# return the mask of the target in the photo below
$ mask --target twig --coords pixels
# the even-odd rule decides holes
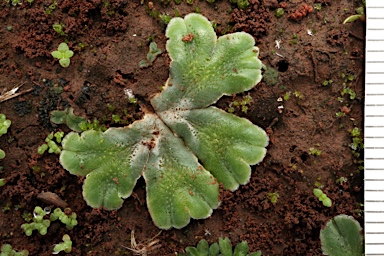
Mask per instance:
[[[17,92],[25,83],[26,82],[21,83],[21,84],[6,92],[1,94],[0,97],[0,103],[8,100],[19,96],[29,92],[33,91],[33,88],[28,89],[22,92]]]

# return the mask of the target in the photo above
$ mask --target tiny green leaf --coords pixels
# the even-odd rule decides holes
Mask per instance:
[[[70,63],[70,59],[68,58],[61,58],[59,61],[59,62],[62,67],[68,67]]]
[[[361,18],[362,15],[360,14],[354,14],[356,15],[352,15],[346,18],[343,22],[343,24],[349,23],[357,20]]]
[[[347,255],[352,256],[359,256],[363,255],[363,238],[361,234],[362,229],[360,225],[353,217],[341,214],[335,217],[329,221],[324,229],[320,231],[320,237],[323,253],[324,255],[337,256],[343,256]]]
[[[54,51],[50,54],[55,58],[58,58],[59,59],[63,57],[63,54],[59,51]]]
[[[67,44],[63,42],[64,43],[60,43],[58,47],[58,51],[61,52],[65,52],[69,50],[69,48]]]

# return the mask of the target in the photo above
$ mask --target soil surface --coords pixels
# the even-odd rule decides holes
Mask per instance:
[[[294,0],[285,2],[274,0],[249,0],[250,4],[246,10],[239,10],[227,0],[219,0],[212,4],[197,0],[190,6],[183,1],[179,6],[172,2],[164,6],[160,1],[120,0],[88,0],[84,1],[58,0],[55,6],[51,0],[35,0],[31,5],[24,0],[22,5],[12,6],[1,0],[0,15],[0,86],[6,91],[20,85],[21,95],[1,103],[1,112],[13,122],[8,132],[0,138],[0,146],[7,154],[1,162],[0,178],[4,178],[7,184],[0,189],[0,245],[8,243],[18,250],[27,249],[31,255],[45,256],[52,254],[53,245],[59,243],[64,234],[69,234],[73,242],[71,255],[132,255],[131,234],[133,229],[135,241],[153,255],[174,255],[188,246],[195,246],[203,237],[211,244],[221,237],[229,237],[234,245],[246,239],[252,251],[261,250],[264,255],[321,255],[319,232],[331,218],[339,214],[348,214],[362,222],[362,151],[351,149],[352,138],[350,131],[356,127],[362,130],[364,65],[364,37],[365,25],[361,20],[343,26],[343,20],[354,13],[360,1]],[[160,91],[168,77],[169,59],[165,50],[165,19],[158,15],[183,16],[192,12],[199,12],[215,23],[218,36],[235,31],[244,31],[253,35],[260,50],[260,58],[269,69],[274,68],[278,75],[265,74],[265,79],[248,92],[223,98],[215,105],[227,111],[234,101],[240,101],[247,95],[253,97],[247,111],[234,107],[234,114],[247,118],[267,131],[270,137],[267,155],[262,163],[254,167],[250,183],[233,192],[222,190],[221,196],[222,203],[207,220],[193,220],[186,228],[163,231],[157,236],[155,245],[151,241],[160,231],[153,223],[147,210],[144,179],[139,180],[132,196],[125,201],[123,207],[116,211],[93,209],[86,204],[82,196],[82,178],[71,175],[61,166],[56,154],[37,154],[37,150],[51,131],[70,131],[66,125],[55,125],[49,121],[50,111],[71,106],[76,114],[91,120],[97,119],[106,127],[127,125],[143,117],[142,106],[148,105],[152,95]],[[40,192],[52,192],[61,197],[78,216],[78,225],[71,231],[54,221],[44,237],[36,232],[28,238],[20,227],[25,221],[24,217],[33,211],[35,206],[56,207],[51,203],[37,199]],[[74,55],[68,68],[62,68],[50,54],[63,41],[67,42]],[[148,68],[139,68],[139,62],[146,58],[150,41],[154,41],[163,52]],[[313,188],[321,185],[323,191],[333,202],[332,207],[325,207],[313,194]],[[131,89],[138,101],[135,105],[129,103],[123,89]],[[59,34],[51,27],[56,23],[62,25],[64,34]],[[284,15],[277,19],[275,12],[278,7],[284,8]],[[278,193],[277,203],[271,202],[268,193]],[[111,115],[120,115],[121,122],[117,122]]]

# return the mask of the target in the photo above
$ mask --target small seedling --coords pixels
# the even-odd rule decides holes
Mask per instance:
[[[232,102],[229,104],[228,111],[229,113],[233,113],[236,109],[242,109],[240,110],[244,113],[247,113],[248,109],[252,102],[252,98],[249,94],[243,97],[243,100],[239,101],[241,102],[237,101]]]
[[[324,194],[322,190],[318,188],[314,188],[316,189],[313,189],[313,193],[319,200],[320,201],[322,202],[324,206],[329,207],[333,206],[332,205],[332,202],[330,198],[328,198],[326,194]]]
[[[282,8],[277,8],[275,12],[275,16],[278,18],[282,17],[284,14],[284,9]]]
[[[277,201],[279,197],[278,193],[276,192],[272,193],[268,193],[269,201],[270,199],[271,203],[275,204]]]
[[[82,132],[83,131],[93,130],[98,131],[103,131],[103,132],[107,130],[107,128],[104,124],[100,124],[100,122],[96,119],[92,120],[94,121],[90,121],[88,120],[80,122],[79,125],[78,125]]]
[[[349,145],[350,147],[353,151],[353,155],[357,158],[361,157],[359,151],[363,149],[364,147],[363,139],[360,132],[359,128],[355,127],[350,131],[350,133],[352,137],[352,143]]]
[[[4,179],[0,179],[0,187],[5,185],[6,183]]]
[[[70,208],[66,208],[64,212],[72,212],[69,216],[60,210],[60,208],[56,208],[52,214],[51,209],[47,207],[43,209],[38,206],[36,206],[33,213],[33,219],[32,217],[33,222],[29,223],[22,224],[21,227],[24,231],[27,236],[31,236],[33,231],[34,230],[38,230],[41,235],[45,235],[49,226],[50,226],[51,221],[59,220],[66,225],[67,230],[72,230],[78,223],[76,219],[77,217],[76,213],[70,211]],[[44,218],[45,216],[50,214],[49,219]]]
[[[12,248],[13,247],[9,244],[3,244],[1,247],[1,249],[0,256],[28,256],[29,254],[28,250],[23,250],[19,252],[18,252]]]
[[[45,11],[47,15],[49,15],[53,12],[52,11],[56,9],[57,5],[57,0],[52,0],[52,4],[47,7]]]
[[[328,221],[325,228],[320,231],[321,247],[324,255],[336,256],[341,255],[355,256],[359,256],[363,255],[364,248],[363,243],[363,237],[361,233],[362,229],[359,223],[351,216],[341,214]]]
[[[63,242],[58,244],[54,245],[53,252],[53,254],[57,254],[63,251],[66,253],[70,253],[72,249],[72,242],[69,235],[65,234],[64,234],[62,238]]]
[[[183,256],[191,256],[214,255],[233,256],[231,255],[238,256],[242,255],[253,256],[260,256],[262,255],[261,251],[254,252],[252,253],[248,253],[249,249],[249,245],[245,240],[235,246],[234,250],[228,237],[224,238],[219,237],[219,243],[213,243],[210,247],[208,243],[205,239],[200,240],[196,247],[186,247],[185,252],[187,253],[181,253],[176,255]]]
[[[341,111],[337,112],[336,112],[335,116],[337,117],[341,117],[345,116],[345,113]]]
[[[324,85],[322,86],[325,86],[332,85],[333,81],[334,80],[329,79],[331,80],[324,80],[322,84]]]
[[[311,147],[309,150],[310,152],[309,153],[314,156],[320,156],[322,152],[321,150]]]
[[[284,102],[285,101],[288,101],[290,98],[291,92],[286,92],[283,97]]]
[[[6,3],[10,3],[14,6],[18,5],[22,5],[23,1],[21,0],[5,0]]]
[[[156,43],[152,41],[149,46],[149,51],[147,54],[147,59],[145,60],[141,60],[139,64],[140,68],[143,68],[151,66],[155,60],[157,56],[161,54],[162,52],[162,50],[158,48]]]
[[[9,128],[11,124],[11,121],[5,118],[7,117],[4,114],[0,114],[0,136],[1,136],[7,133]],[[6,158],[5,157],[5,153],[1,148],[0,150],[0,159]]]
[[[74,226],[75,226],[78,224],[77,220],[77,216],[75,212],[71,212],[70,208],[63,209],[65,210],[63,211],[70,212],[72,213],[69,215],[65,214],[60,208],[56,208],[51,214],[50,216],[50,220],[53,221],[57,220],[58,219],[64,224],[65,224],[67,229],[70,230],[72,230]]]
[[[294,93],[293,93],[296,98],[303,99],[303,95],[300,93],[302,92],[300,92],[296,90],[295,89]]]
[[[292,40],[289,41],[289,44],[298,44],[298,37],[296,33],[295,32],[292,36]]]
[[[59,143],[60,144],[62,139],[64,136],[64,132],[57,132],[53,133],[53,132],[46,137],[45,142],[47,142],[38,147],[38,154],[42,155],[47,149],[49,153],[61,154],[61,147],[56,143]],[[54,136],[56,141],[53,140]]]
[[[59,35],[64,36],[65,36],[64,30],[64,26],[62,24],[56,23],[52,25],[53,28],[55,32],[57,32]]]
[[[322,8],[322,4],[321,3],[318,3],[314,4],[314,9],[318,11],[320,11]]]
[[[362,1],[363,6],[358,7],[360,8],[355,9],[356,14],[348,17],[343,21],[343,25],[344,24],[348,23],[353,22],[360,19],[360,20],[365,22],[365,8],[366,4],[365,0]]]
[[[62,43],[60,43],[60,44],[57,51],[53,51],[51,54],[53,57],[59,59],[59,62],[61,66],[65,68],[69,66],[70,62],[70,58],[74,55],[74,52],[70,50],[69,49],[68,45],[64,42]]]
[[[350,99],[353,100],[356,98],[356,94],[350,87],[346,87],[341,91],[341,95],[344,96],[346,94],[348,94]]]
[[[41,235],[45,235],[47,233],[47,229],[50,225],[50,220],[44,218],[45,215],[49,214],[50,210],[49,208],[45,208],[44,211],[41,207],[37,206],[36,206],[33,213],[33,222],[31,223],[26,223],[21,225],[21,227],[24,231],[27,236],[31,236],[33,231],[34,230],[38,230],[38,231]]]
[[[159,16],[158,16],[161,22],[162,23],[166,25],[169,23],[172,18],[170,15],[166,14],[159,14]]]
[[[337,182],[335,183],[342,184],[348,182],[348,178],[344,177],[340,177],[334,181]]]

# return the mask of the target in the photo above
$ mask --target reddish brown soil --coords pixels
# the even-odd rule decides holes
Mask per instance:
[[[361,222],[362,174],[357,173],[358,165],[349,145],[352,141],[349,131],[354,127],[362,128],[364,25],[361,21],[346,25],[341,24],[346,17],[354,13],[359,1],[337,1],[315,0],[323,9],[307,13],[298,22],[287,19],[290,14],[297,13],[303,4],[314,7],[314,0],[306,1],[248,0],[251,4],[247,10],[238,10],[226,0],[218,0],[212,6],[201,0],[190,6],[186,4],[163,6],[157,2],[140,4],[140,0],[111,0],[109,5],[100,0],[75,1],[71,0],[58,1],[56,9],[49,15],[44,12],[53,1],[37,0],[32,3],[10,8],[1,0],[0,19],[0,86],[8,90],[24,82],[21,91],[33,88],[32,92],[1,103],[1,110],[12,122],[9,132],[0,138],[0,147],[6,151],[6,157],[0,163],[3,167],[0,178],[6,178],[7,184],[0,188],[0,244],[8,243],[17,249],[28,249],[31,255],[50,256],[53,244],[60,242],[63,234],[69,234],[73,242],[72,255],[120,255],[133,253],[121,246],[131,247],[131,230],[135,231],[136,241],[145,243],[160,231],[152,222],[146,207],[144,181],[140,179],[132,195],[118,211],[109,212],[88,207],[82,197],[82,179],[71,175],[60,166],[57,155],[48,154],[38,155],[36,151],[50,131],[70,131],[65,125],[54,125],[49,122],[49,111],[72,106],[77,114],[92,120],[97,119],[107,126],[119,126],[112,121],[112,114],[118,114],[128,123],[141,118],[142,114],[139,104],[129,104],[124,96],[124,88],[131,88],[142,106],[147,103],[167,79],[169,60],[165,51],[164,23],[150,16],[151,12],[185,15],[191,12],[198,11],[217,24],[217,34],[237,31],[246,31],[255,37],[264,64],[279,71],[279,80],[274,86],[263,82],[250,91],[253,101],[246,114],[236,109],[235,114],[246,118],[269,131],[270,139],[267,156],[254,170],[250,183],[233,192],[222,191],[222,203],[209,219],[193,221],[184,229],[163,231],[158,237],[160,248],[151,252],[155,255],[173,255],[205,238],[211,243],[226,235],[235,244],[242,240],[247,240],[252,251],[261,249],[264,255],[321,255],[319,232],[328,220],[341,213],[351,215]],[[77,213],[79,224],[70,232],[63,225],[53,224],[45,237],[35,233],[30,237],[26,237],[19,225],[24,224],[23,213],[32,212],[35,206],[50,206],[37,199],[38,193],[48,191],[56,193]],[[75,53],[68,68],[61,68],[50,54],[64,39]],[[148,51],[149,39],[154,40],[163,51],[150,68],[140,69],[138,65]],[[323,185],[323,191],[333,200],[333,206],[329,208],[323,206],[312,193],[316,180]],[[354,80],[347,83],[358,94],[354,100],[340,94],[343,88],[342,74],[354,75]],[[222,98],[217,104],[219,108],[228,109],[230,102],[242,98],[245,94]],[[54,23],[64,24],[66,36],[60,36],[51,28]],[[285,15],[278,20],[273,13],[279,5],[285,8]],[[280,195],[276,204],[270,202],[267,195],[275,191]],[[313,147],[322,150],[321,156],[312,156],[308,150]],[[349,180],[342,185],[335,181],[342,176]],[[287,101],[277,101],[287,93],[292,93]],[[322,86],[323,81],[333,79],[333,84]],[[275,48],[275,40],[281,40],[281,49]],[[345,116],[336,118],[335,113],[343,111]],[[111,104],[116,110],[110,111],[106,104]],[[63,93],[54,92],[62,87]],[[296,90],[302,97],[294,96]],[[312,30],[313,37],[306,32]]]

